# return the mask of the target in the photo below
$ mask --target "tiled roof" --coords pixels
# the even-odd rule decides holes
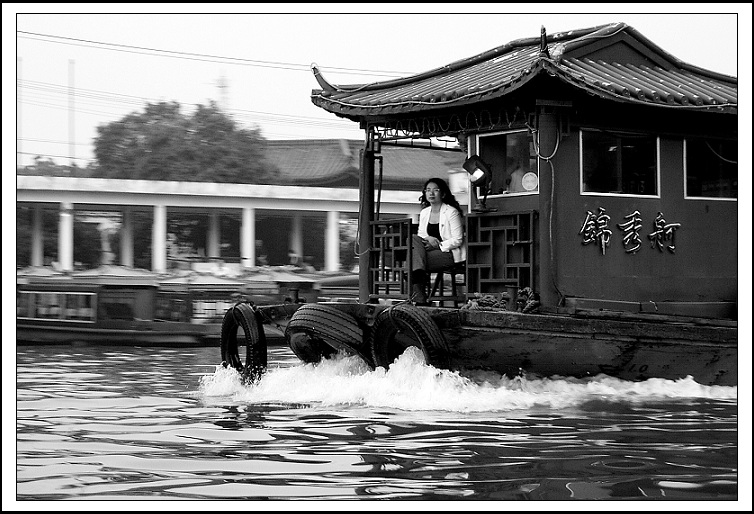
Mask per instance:
[[[314,104],[328,111],[353,120],[368,116],[380,116],[413,113],[434,109],[460,106],[501,97],[521,87],[539,74],[548,74],[591,94],[615,101],[683,109],[700,109],[730,113],[737,113],[737,79],[685,63],[665,52],[633,28],[622,22],[597,27],[558,33],[540,37],[517,40],[478,55],[414,76],[366,85],[333,86],[324,79],[318,69],[314,68],[315,77],[322,88],[312,90],[311,98]],[[625,60],[592,60],[589,56],[599,52]],[[616,52],[605,49],[609,42],[615,44],[628,51]]]
[[[358,150],[352,142],[345,140],[275,140],[266,142],[266,161],[278,169],[278,179],[275,183],[280,185],[297,184],[327,185],[335,181],[340,181],[345,176],[351,175],[358,181],[359,157]]]
[[[278,169],[276,185],[347,186],[357,187],[360,161],[360,151],[364,145],[363,141],[338,139],[331,140],[275,140],[266,142],[266,160]],[[425,149],[383,145],[381,152],[383,159],[383,182],[386,189],[419,188],[428,178],[439,177],[446,178],[450,169],[460,170],[466,155],[461,152],[445,151],[426,151]]]
[[[423,185],[424,181],[435,177],[447,179],[447,173],[452,170],[465,172],[462,167],[466,154],[462,152],[443,151],[437,150],[429,152],[425,149],[394,146],[383,144],[381,148],[381,154],[384,160],[383,172],[384,180],[390,184],[400,185],[405,184],[416,184]]]

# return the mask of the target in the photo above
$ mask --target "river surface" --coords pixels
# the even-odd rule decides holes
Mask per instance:
[[[144,509],[144,500],[318,500],[418,500],[442,502],[559,501],[601,500],[618,502],[687,501],[710,508],[710,500],[723,502],[720,510],[734,508],[739,497],[738,387],[702,386],[692,379],[630,382],[604,377],[581,380],[566,378],[506,378],[491,374],[461,375],[425,365],[419,355],[408,350],[389,370],[370,371],[357,357],[340,356],[315,366],[302,364],[287,347],[270,347],[268,371],[257,384],[244,385],[235,371],[219,367],[219,348],[163,348],[61,345],[44,347],[18,346],[16,354],[16,431],[15,492],[3,490],[4,499],[12,495],[24,508],[45,509],[45,502],[99,500],[108,508]],[[87,509],[98,502],[82,502]]]

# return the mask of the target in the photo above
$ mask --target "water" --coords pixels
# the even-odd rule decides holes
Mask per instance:
[[[287,347],[270,347],[268,372],[257,385],[243,385],[235,371],[219,368],[219,348],[117,348],[106,346],[22,346],[17,349],[16,501],[37,509],[42,501],[73,500],[127,501],[142,500],[385,500],[474,501],[541,500],[678,501],[717,500],[727,509],[738,496],[737,387],[701,386],[689,378],[677,381],[655,380],[637,383],[602,377],[586,380],[517,378],[511,381],[489,373],[466,376],[426,366],[418,355],[408,351],[390,370],[369,371],[361,360],[342,356],[317,366],[301,364]]]

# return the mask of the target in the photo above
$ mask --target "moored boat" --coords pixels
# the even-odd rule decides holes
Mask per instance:
[[[237,358],[238,341],[221,341],[223,361],[254,376],[263,368],[257,324],[288,316],[285,335],[293,351],[306,363],[329,357],[337,350],[358,354],[373,367],[388,366],[408,345],[421,348],[429,364],[452,369],[484,368],[498,373],[585,377],[605,374],[629,380],[692,378],[703,384],[736,385],[738,380],[737,79],[679,61],[625,23],[582,29],[517,40],[478,55],[411,77],[363,85],[333,85],[313,66],[320,89],[312,90],[311,102],[327,111],[360,124],[366,134],[360,173],[360,261],[357,298],[303,305],[290,315],[273,307],[231,307],[226,314],[228,325],[246,326],[247,363]],[[469,185],[465,228],[468,256],[461,269],[448,270],[434,277],[429,307],[413,305],[411,274],[406,271],[418,210],[390,220],[380,216],[375,164],[384,144],[424,146],[430,151],[448,151],[447,139],[458,141],[454,150],[464,153]]]
[[[292,303],[306,300],[314,294],[310,286],[315,280],[311,277],[272,267],[248,273],[239,277],[228,277],[185,271],[161,274],[142,269],[111,265],[104,265],[97,268],[69,273],[58,272],[49,267],[28,268],[18,271],[16,292],[17,298],[16,339],[19,344],[60,344],[83,343],[125,345],[175,346],[207,346],[219,343],[223,317],[227,309],[237,303],[260,304]],[[270,342],[284,342],[283,331],[269,323],[264,328]]]
[[[22,344],[62,344],[87,343],[125,345],[151,345],[184,346],[204,344],[208,328],[188,321],[162,319],[157,308],[158,300],[157,278],[145,270],[126,270],[126,274],[110,275],[103,273],[83,273],[76,276],[65,274],[52,274],[45,277],[19,277],[16,290],[17,303],[16,340]]]

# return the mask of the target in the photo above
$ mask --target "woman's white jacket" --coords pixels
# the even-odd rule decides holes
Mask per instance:
[[[441,238],[440,249],[444,252],[452,251],[454,262],[461,262],[466,260],[466,254],[465,233],[463,219],[457,209],[447,204],[443,203],[440,210],[439,225],[439,230]],[[420,211],[419,220],[418,235],[423,238],[428,237],[427,228],[430,216],[431,206],[428,206]]]

